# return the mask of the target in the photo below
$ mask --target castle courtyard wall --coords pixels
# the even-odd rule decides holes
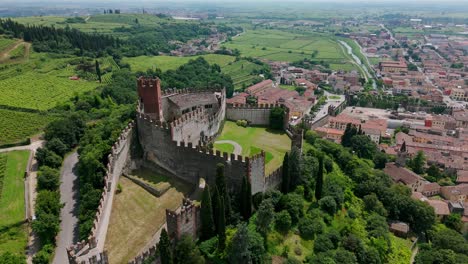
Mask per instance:
[[[268,126],[270,122],[270,117],[271,107],[252,107],[240,106],[234,107],[236,106],[229,105],[226,109],[226,119],[234,121],[241,120],[247,120],[252,125],[257,125]]]

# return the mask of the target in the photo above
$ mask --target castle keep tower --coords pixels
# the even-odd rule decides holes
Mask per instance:
[[[138,91],[140,106],[141,110],[152,118],[158,121],[163,121],[162,100],[161,101],[162,96],[161,92],[160,79],[158,78],[152,79],[150,78],[140,77],[137,82],[138,87]]]

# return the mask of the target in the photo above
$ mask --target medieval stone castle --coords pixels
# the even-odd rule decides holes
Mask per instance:
[[[244,119],[255,125],[269,125],[270,109],[280,105],[263,105],[258,107],[234,106],[226,103],[225,89],[191,90],[161,90],[161,81],[157,78],[146,78],[140,77],[137,81],[139,99],[136,122],[129,124],[114,147],[109,158],[108,173],[103,194],[92,232],[88,239],[70,247],[68,251],[70,263],[108,263],[104,248],[104,244],[108,221],[102,219],[109,219],[116,186],[121,174],[140,166],[161,170],[170,175],[197,186],[203,180],[209,184],[214,184],[217,163],[224,164],[228,189],[240,189],[244,176],[250,181],[253,194],[277,187],[281,181],[281,167],[269,175],[265,175],[265,155],[263,151],[259,154],[248,157],[216,151],[209,147],[221,131],[226,118],[233,120]],[[168,233],[175,239],[186,233],[196,236],[199,224],[198,217],[198,207],[185,199],[182,207],[175,211],[166,211]],[[143,156],[137,160],[132,159],[129,148],[133,144],[139,144],[143,151]],[[292,140],[292,144],[300,148],[302,144],[302,134],[286,130]],[[157,244],[141,256],[137,256],[132,263],[140,263],[155,252]]]

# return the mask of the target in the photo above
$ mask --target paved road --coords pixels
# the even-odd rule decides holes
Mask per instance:
[[[60,184],[61,202],[65,204],[61,211],[61,218],[60,231],[58,235],[57,247],[53,263],[56,264],[61,264],[68,263],[68,259],[66,251],[66,248],[78,241],[78,208],[77,203],[79,191],[78,186],[78,177],[75,172],[75,166],[78,161],[78,155],[76,151],[66,157],[63,163],[61,174],[61,186]]]
[[[237,142],[230,140],[219,140],[221,141],[216,141],[215,144],[230,144],[234,146],[233,154],[237,155],[241,155],[242,151],[242,146],[237,143]]]

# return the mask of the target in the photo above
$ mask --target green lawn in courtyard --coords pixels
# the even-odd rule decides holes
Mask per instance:
[[[266,164],[265,169],[267,174],[268,174],[281,166],[285,153],[290,150],[291,141],[287,134],[281,131],[271,131],[270,129],[263,127],[248,127],[246,128],[236,125],[236,123],[231,121],[226,121],[222,132],[218,140],[231,140],[236,142],[242,146],[242,156],[251,156],[257,154],[263,149],[266,153]],[[216,144],[214,148],[218,148],[218,145],[226,145],[224,144]],[[228,152],[227,147],[221,151]]]
[[[234,150],[234,146],[232,144],[226,143],[215,143],[214,146],[215,149],[221,151],[221,152],[225,152],[232,153]]]

